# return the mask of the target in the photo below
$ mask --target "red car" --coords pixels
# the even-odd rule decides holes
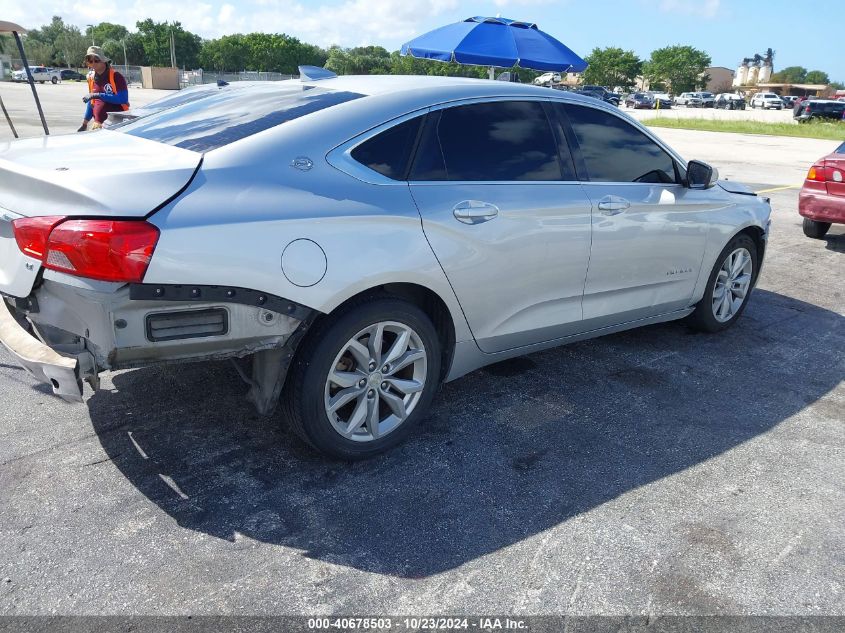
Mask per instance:
[[[810,169],[799,195],[799,214],[804,217],[803,230],[806,236],[818,239],[824,238],[832,223],[845,224],[845,142],[832,153],[817,161]]]

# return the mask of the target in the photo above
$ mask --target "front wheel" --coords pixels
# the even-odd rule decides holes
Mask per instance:
[[[808,218],[803,218],[803,231],[806,236],[815,239],[822,239],[827,233],[831,226],[831,223],[814,221]]]
[[[58,78],[56,77],[52,77],[51,79],[51,83],[54,84],[54,85],[58,83]]]
[[[352,305],[343,312],[317,323],[302,345],[291,368],[283,396],[283,409],[293,431],[314,448],[333,457],[350,460],[369,458],[403,441],[418,422],[425,416],[439,382],[441,351],[437,332],[428,316],[419,307],[401,300],[385,297]]]
[[[753,240],[745,233],[736,236],[728,243],[719,256],[708,280],[704,295],[689,318],[690,325],[696,329],[707,332],[718,332],[731,326],[739,317],[745,309],[756,278],[757,270],[757,248]]]

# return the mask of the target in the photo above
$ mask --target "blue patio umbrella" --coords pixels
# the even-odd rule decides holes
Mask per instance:
[[[537,24],[495,17],[472,17],[463,21],[444,26],[424,34],[404,44],[399,54],[446,62],[454,61],[463,64],[510,68],[516,66],[535,70],[567,72],[581,72],[589,65],[584,60],[555,38],[538,29]]]

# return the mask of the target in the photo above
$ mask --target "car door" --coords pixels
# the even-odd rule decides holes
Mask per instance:
[[[689,305],[704,254],[710,214],[715,207],[724,205],[704,191],[692,190],[684,186],[675,160],[661,145],[627,119],[612,112],[580,104],[558,104],[557,109],[568,128],[578,171],[592,206],[592,242],[583,302],[585,325],[590,329],[632,321],[685,308]]]
[[[484,352],[494,352],[559,338],[581,329],[581,302],[589,252],[591,224],[590,203],[576,177],[568,147],[560,132],[552,128],[546,99],[502,99],[466,103],[432,110],[424,126],[409,179],[410,189],[421,215],[424,232],[453,287],[478,344]]]

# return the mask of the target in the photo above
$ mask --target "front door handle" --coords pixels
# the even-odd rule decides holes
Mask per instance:
[[[459,203],[453,207],[453,213],[455,218],[459,221],[466,224],[476,224],[488,221],[498,216],[499,210],[495,205],[481,201],[475,200],[467,200]]]
[[[622,197],[610,195],[603,198],[599,201],[598,206],[603,215],[610,216],[619,214],[626,210],[630,207],[630,202]]]

